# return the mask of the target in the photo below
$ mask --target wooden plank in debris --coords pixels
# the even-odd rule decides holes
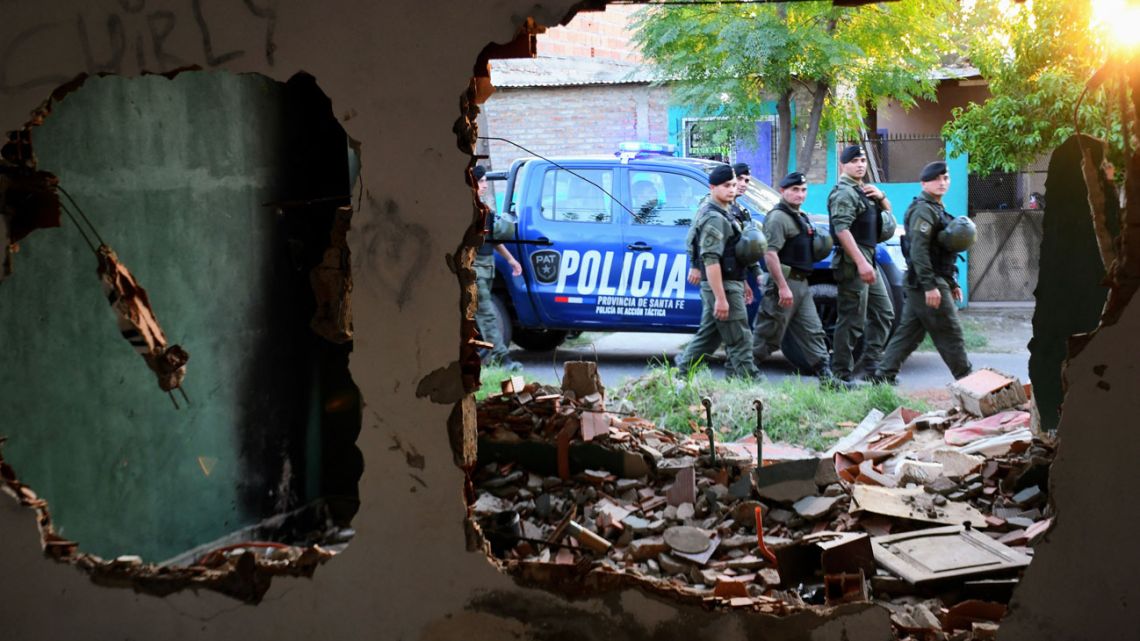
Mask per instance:
[[[885,417],[884,412],[873,408],[854,430],[847,436],[837,442],[823,454],[826,457],[831,457],[836,453],[850,451],[856,449],[859,444],[867,439],[876,429]]]
[[[983,528],[987,526],[985,517],[980,511],[965,503],[947,500],[939,495],[926,493],[925,488],[891,488],[857,484],[852,487],[852,500],[850,511],[854,513],[862,511],[889,516],[926,522],[948,524],[960,524],[968,522],[974,527]]]
[[[984,533],[957,526],[921,530],[872,538],[871,543],[876,562],[911,583],[916,584],[954,577],[970,577],[1020,569],[1028,566],[1031,558],[992,539]]]

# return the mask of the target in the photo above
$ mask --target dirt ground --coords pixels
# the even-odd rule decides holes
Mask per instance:
[[[1030,304],[1016,304],[1004,305],[992,303],[973,303],[960,313],[964,322],[972,321],[984,332],[988,339],[986,352],[1007,353],[1028,352],[1028,343],[1032,335],[1032,318],[1035,308]]]
[[[1017,303],[1008,305],[989,303],[973,303],[960,313],[964,323],[971,322],[986,335],[988,343],[985,352],[1000,353],[1025,353],[1028,357],[1028,343],[1032,335],[1032,319],[1035,308],[1030,304]],[[908,396],[926,401],[934,409],[948,409],[953,406],[951,394],[947,386],[929,389],[907,391]]]

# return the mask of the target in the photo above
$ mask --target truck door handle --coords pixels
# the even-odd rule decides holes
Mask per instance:
[[[550,246],[555,244],[546,237],[541,237],[532,240],[524,239],[516,239],[508,241],[507,242],[515,243],[525,245]]]
[[[652,247],[641,241],[627,245],[627,249],[631,251],[648,251],[652,250]]]

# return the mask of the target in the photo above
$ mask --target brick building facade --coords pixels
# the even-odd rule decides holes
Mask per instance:
[[[582,12],[567,24],[547,30],[537,38],[537,52],[542,56],[593,58],[601,58],[641,63],[642,59],[639,51],[630,43],[630,22],[633,15],[641,7],[633,6],[609,6],[603,11]]]
[[[485,105],[484,113],[491,136],[507,138],[541,156],[612,154],[622,141],[669,142],[668,117],[669,88],[640,84],[555,87],[501,88]],[[514,146],[498,140],[489,142],[490,167],[505,170],[514,159],[532,155]]]

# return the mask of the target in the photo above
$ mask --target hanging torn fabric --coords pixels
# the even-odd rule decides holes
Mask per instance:
[[[145,290],[137,282],[131,273],[119,260],[115,252],[104,243],[95,250],[99,261],[98,270],[104,292],[117,317],[119,329],[123,337],[131,343],[157,377],[159,386],[168,393],[177,388],[185,395],[181,388],[189,355],[187,351],[178,345],[168,345],[166,337],[155,316]]]

